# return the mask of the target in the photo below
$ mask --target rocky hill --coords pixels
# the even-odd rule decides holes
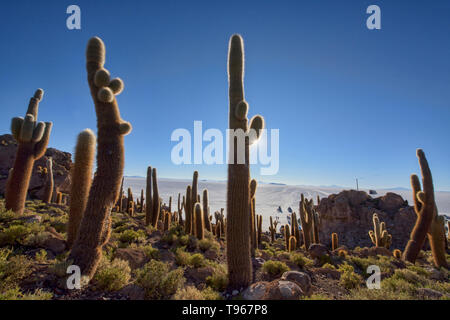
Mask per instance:
[[[58,187],[60,191],[65,193],[69,192],[70,182],[70,176],[69,174],[72,163],[70,153],[60,151],[53,148],[48,148],[44,156],[35,162],[33,169],[32,177],[30,181],[29,190],[29,197],[31,198],[40,199],[42,196],[45,179],[46,178],[39,173],[38,166],[44,167],[49,156],[53,158],[53,165],[54,181],[55,187]],[[8,177],[9,170],[13,165],[15,158],[17,148],[17,144],[13,137],[9,133],[4,135],[0,135],[0,195],[4,196],[6,181]]]
[[[409,238],[410,233],[416,220],[416,215],[413,208],[400,195],[390,192],[381,197],[373,198],[364,191],[347,190],[322,199],[317,209],[320,215],[321,224],[320,229],[320,239],[322,244],[331,245],[331,234],[334,232],[338,234],[340,244],[352,248],[358,246],[362,247],[366,246],[370,247],[372,244],[368,234],[369,230],[373,230],[372,215],[377,213],[381,221],[385,221],[388,231],[392,236],[392,243],[391,248],[403,250]]]

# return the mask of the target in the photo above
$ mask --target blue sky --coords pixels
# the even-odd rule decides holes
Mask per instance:
[[[419,171],[414,149],[421,147],[427,153],[437,190],[450,190],[450,40],[450,1],[130,1],[125,5],[123,1],[19,1],[3,3],[0,13],[2,47],[0,70],[1,104],[0,133],[9,133],[10,118],[24,115],[29,98],[39,86],[45,90],[38,120],[55,122],[49,146],[72,152],[77,134],[86,127],[96,129],[96,119],[86,79],[84,50],[89,38],[96,35],[103,39],[107,47],[106,68],[125,81],[125,90],[118,98],[122,117],[133,124],[133,132],[126,139],[126,175],[144,175],[148,164],[158,168],[160,177],[190,178],[193,170],[199,170],[201,179],[226,179],[226,166],[187,165],[175,166],[170,161],[171,149],[176,143],[170,141],[172,130],[179,128],[193,129],[194,120],[202,120],[204,128],[226,129],[228,121],[228,103],[226,63],[228,39],[234,33],[240,33],[245,40],[246,58],[245,91],[250,107],[249,115],[263,114],[268,129],[280,129],[280,170],[276,176],[259,176],[258,166],[252,167],[252,175],[259,180],[292,184],[354,186],[355,177],[360,178],[360,186],[366,188],[409,187],[409,174]],[[373,3],[381,7],[382,30],[367,30],[365,9]],[[67,30],[66,25],[66,7],[75,3],[81,7],[81,30]]]

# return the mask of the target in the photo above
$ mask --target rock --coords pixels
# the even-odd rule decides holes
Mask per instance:
[[[264,296],[266,292],[269,282],[261,281],[263,282],[257,282],[252,284],[243,292],[242,296],[244,300],[261,300]]]
[[[323,256],[327,254],[328,254],[329,250],[328,249],[325,245],[319,244],[311,244],[308,251],[310,255],[313,259],[322,257]]]
[[[72,165],[71,154],[66,152],[63,152],[53,148],[47,148],[45,155],[41,158],[35,161],[29,186],[28,193],[31,198],[42,199],[43,196],[46,177],[39,172],[38,167],[40,166],[44,168],[49,157],[53,157],[54,186],[64,193],[69,193],[70,189],[70,169]],[[13,165],[15,159],[17,147],[17,143],[10,134],[0,135],[0,194],[4,196],[6,181],[8,176],[9,170]]]
[[[40,223],[42,221],[42,217],[38,215],[28,215],[30,216],[20,217],[19,216],[18,220],[22,220],[24,223],[29,224],[36,223]]]
[[[341,274],[340,273],[338,270],[329,268],[318,268],[313,271],[316,274],[320,274],[326,276],[324,277],[330,278],[336,280],[340,279]]]
[[[368,256],[372,256],[381,255],[389,257],[393,256],[392,255],[391,251],[384,247],[372,247],[368,249]]]
[[[49,232],[47,237],[43,242],[42,246],[46,249],[51,251],[56,255],[63,253],[66,247],[66,243],[62,237],[59,237],[54,234]]]
[[[206,259],[213,260],[217,259],[218,255],[216,250],[208,249],[204,254],[204,256]]]
[[[254,269],[258,269],[261,268],[265,261],[264,259],[257,257],[258,258],[254,258],[253,257],[252,262]]]
[[[142,267],[147,263],[149,259],[143,251],[139,249],[129,248],[119,248],[115,251],[114,258],[115,258],[123,260],[128,262],[132,270],[137,269]]]
[[[207,277],[211,276],[214,272],[213,268],[209,266],[205,266],[207,267],[193,268],[188,268],[186,271],[186,276],[191,279],[195,282],[205,282]]]
[[[281,278],[283,280],[291,281],[297,284],[302,290],[306,295],[310,295],[311,291],[311,279],[309,275],[303,272],[295,271],[288,271],[284,273],[283,274]]]
[[[131,300],[144,300],[145,298],[145,290],[142,288],[134,284],[128,284],[128,285],[121,289],[119,292],[121,294],[128,297]]]
[[[239,293],[239,291],[237,290],[233,290],[232,292],[232,296],[237,296]]]
[[[267,285],[266,291],[263,297],[263,300],[297,300],[304,294],[300,287],[295,283],[290,281],[280,280],[274,280]]]
[[[175,257],[174,253],[168,250],[160,250],[160,260],[164,262],[169,262],[167,263],[173,264],[175,261]]]
[[[428,288],[418,288],[416,292],[419,297],[423,299],[440,299],[444,294],[438,291]]]
[[[346,190],[336,194],[332,194],[326,198],[322,198],[317,208],[320,218],[320,242],[329,248],[331,245],[331,234],[336,232],[339,236],[339,243],[352,249],[358,246],[363,247],[369,247],[373,245],[367,232],[374,229],[372,219],[373,213],[377,213],[381,221],[385,222],[387,227],[388,232],[392,235],[392,243],[391,247],[399,249],[403,251],[409,239],[410,233],[416,220],[416,215],[413,208],[406,203],[401,196],[394,193],[388,193],[381,197],[373,198],[363,191],[350,190]]]

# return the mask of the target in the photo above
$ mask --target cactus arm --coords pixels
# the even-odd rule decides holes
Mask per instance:
[[[45,124],[45,128],[41,138],[40,141],[35,144],[34,151],[34,155],[35,161],[39,159],[45,154],[50,137],[51,132],[53,124],[52,122],[46,122]]]

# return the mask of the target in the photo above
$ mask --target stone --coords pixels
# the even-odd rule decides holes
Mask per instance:
[[[232,292],[232,296],[237,296],[239,293],[239,291],[237,290],[233,290]]]
[[[195,282],[205,282],[207,277],[213,275],[214,271],[213,267],[207,266],[206,267],[194,268],[188,268],[186,271],[186,277],[192,279],[194,283]]]
[[[428,288],[419,288],[418,290],[417,288],[416,294],[423,299],[440,299],[444,294],[436,290],[435,290]]]
[[[204,254],[204,256],[206,259],[213,260],[217,259],[218,255],[216,250],[210,249],[208,249]]]
[[[329,251],[328,249],[325,245],[321,244],[311,244],[308,251],[310,256],[314,259],[324,256],[329,253]]]
[[[288,272],[284,272],[281,278],[283,280],[291,281],[297,284],[306,295],[310,295],[311,291],[311,279],[309,275],[303,272],[297,271],[286,271]]]
[[[372,247],[368,249],[368,256],[374,256],[381,255],[389,257],[393,256],[392,255],[391,251],[384,247]]]
[[[137,269],[142,267],[147,263],[149,259],[143,251],[139,249],[129,248],[119,248],[115,250],[114,258],[115,258],[123,260],[128,262],[130,267],[132,270]]]
[[[242,295],[243,299],[246,300],[261,300],[264,296],[266,292],[269,282],[263,281],[259,282],[257,282],[252,284],[246,289],[244,291]]]
[[[145,298],[145,290],[142,288],[134,284],[128,284],[119,291],[119,293],[127,297],[131,300],[144,300]]]
[[[43,242],[42,246],[46,249],[51,251],[56,255],[63,253],[66,247],[66,243],[62,238],[58,237],[52,233],[49,232],[47,237]]]
[[[266,291],[263,297],[263,300],[298,300],[304,294],[300,287],[295,283],[290,281],[280,280],[274,280],[267,285]]]

